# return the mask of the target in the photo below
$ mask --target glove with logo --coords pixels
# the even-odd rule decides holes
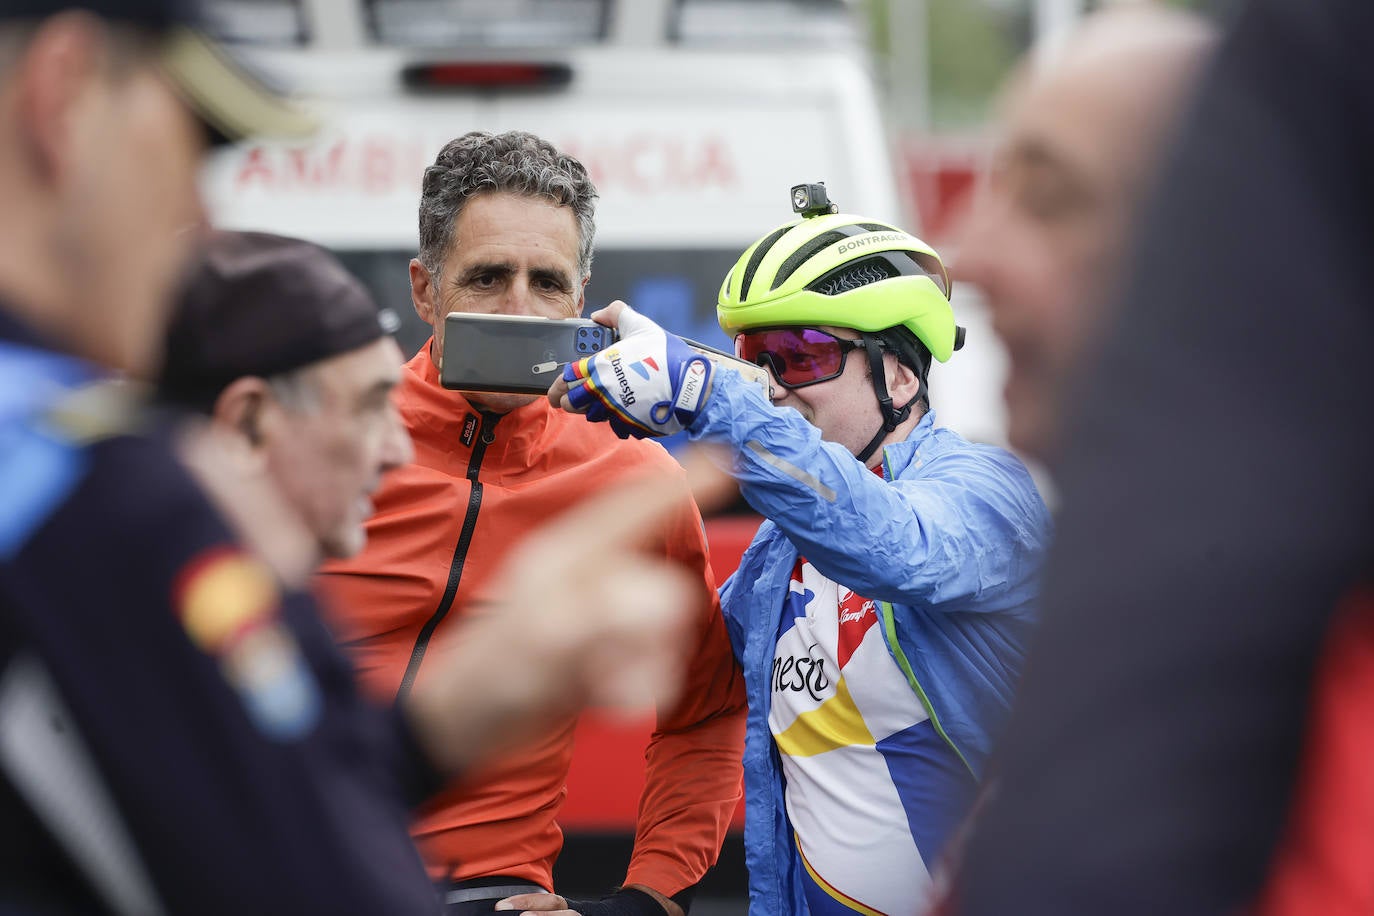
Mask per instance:
[[[620,341],[594,355],[567,365],[563,377],[569,388],[567,398],[574,409],[585,412],[592,421],[609,421],[619,436],[658,437],[680,432],[695,420],[709,397],[714,366],[711,360],[626,305],[619,318]]]

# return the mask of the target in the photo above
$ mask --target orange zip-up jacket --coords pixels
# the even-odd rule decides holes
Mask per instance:
[[[350,653],[366,690],[386,702],[405,694],[424,665],[428,646],[459,631],[467,614],[480,612],[487,582],[520,537],[596,490],[647,466],[683,477],[677,462],[656,443],[618,439],[608,427],[552,408],[543,398],[503,416],[483,415],[458,392],[442,389],[427,345],[406,365],[396,401],[415,445],[415,463],[390,473],[377,493],[365,550],[354,559],[328,564],[319,579],[335,634]],[[700,517],[684,481],[684,504],[662,533],[666,555],[702,575],[702,595],[697,648],[690,662],[682,697],[674,708],[660,712],[646,755],[646,783],[639,807],[635,844],[625,884],[643,884],[669,896],[695,884],[715,861],[740,794],[745,705],[741,682],[720,613]],[[555,818],[565,796],[575,722],[571,717],[531,744],[467,775],[418,810],[412,832],[434,877],[456,879],[506,874],[552,888],[552,865],[563,839]],[[606,575],[615,575],[615,557],[606,557]]]

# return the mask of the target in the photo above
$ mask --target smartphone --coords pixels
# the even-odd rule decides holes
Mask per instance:
[[[684,343],[697,352],[706,356],[718,365],[738,371],[742,377],[760,387],[765,397],[771,397],[771,376],[768,370],[757,364],[746,362],[733,355],[689,339],[683,338]]]
[[[539,394],[545,393],[562,372],[566,364],[597,352],[616,340],[616,331],[584,318],[554,319],[526,316],[492,315],[453,312],[447,315],[440,369],[442,387],[460,390]]]
[[[546,319],[537,317],[456,313],[446,316],[445,337],[440,368],[440,380],[443,387],[461,390],[544,394],[568,363],[593,354],[619,339],[615,331],[584,318]],[[683,339],[689,347],[721,365],[737,370],[744,378],[758,385],[767,398],[771,381],[767,369],[695,341]]]

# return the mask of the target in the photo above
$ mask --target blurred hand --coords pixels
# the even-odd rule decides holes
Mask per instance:
[[[680,687],[700,583],[683,569],[641,552],[686,495],[679,483],[652,475],[601,492],[531,535],[510,554],[491,591],[499,603],[465,628],[461,640],[442,648],[436,664],[416,682],[406,709],[419,739],[435,764],[457,772],[485,755],[504,749],[588,704],[635,711],[672,701]],[[731,482],[706,459],[689,462],[688,479],[709,503],[713,491],[728,491]]]

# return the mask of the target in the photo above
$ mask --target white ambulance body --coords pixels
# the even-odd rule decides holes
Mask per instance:
[[[308,97],[324,115],[324,129],[306,144],[243,144],[215,157],[207,173],[206,192],[214,222],[228,228],[260,229],[312,239],[333,249],[408,323],[400,337],[410,352],[425,338],[409,302],[407,264],[417,246],[417,210],[421,173],[446,141],[471,130],[527,129],[584,161],[601,193],[589,309],[621,297],[685,336],[728,347],[713,318],[719,284],[738,254],[755,239],[791,217],[788,189],[796,183],[825,181],[842,209],[900,223],[904,220],[879,108],[851,11],[837,0],[510,0],[480,3],[448,0],[220,0],[226,24],[246,39],[244,53]]]

